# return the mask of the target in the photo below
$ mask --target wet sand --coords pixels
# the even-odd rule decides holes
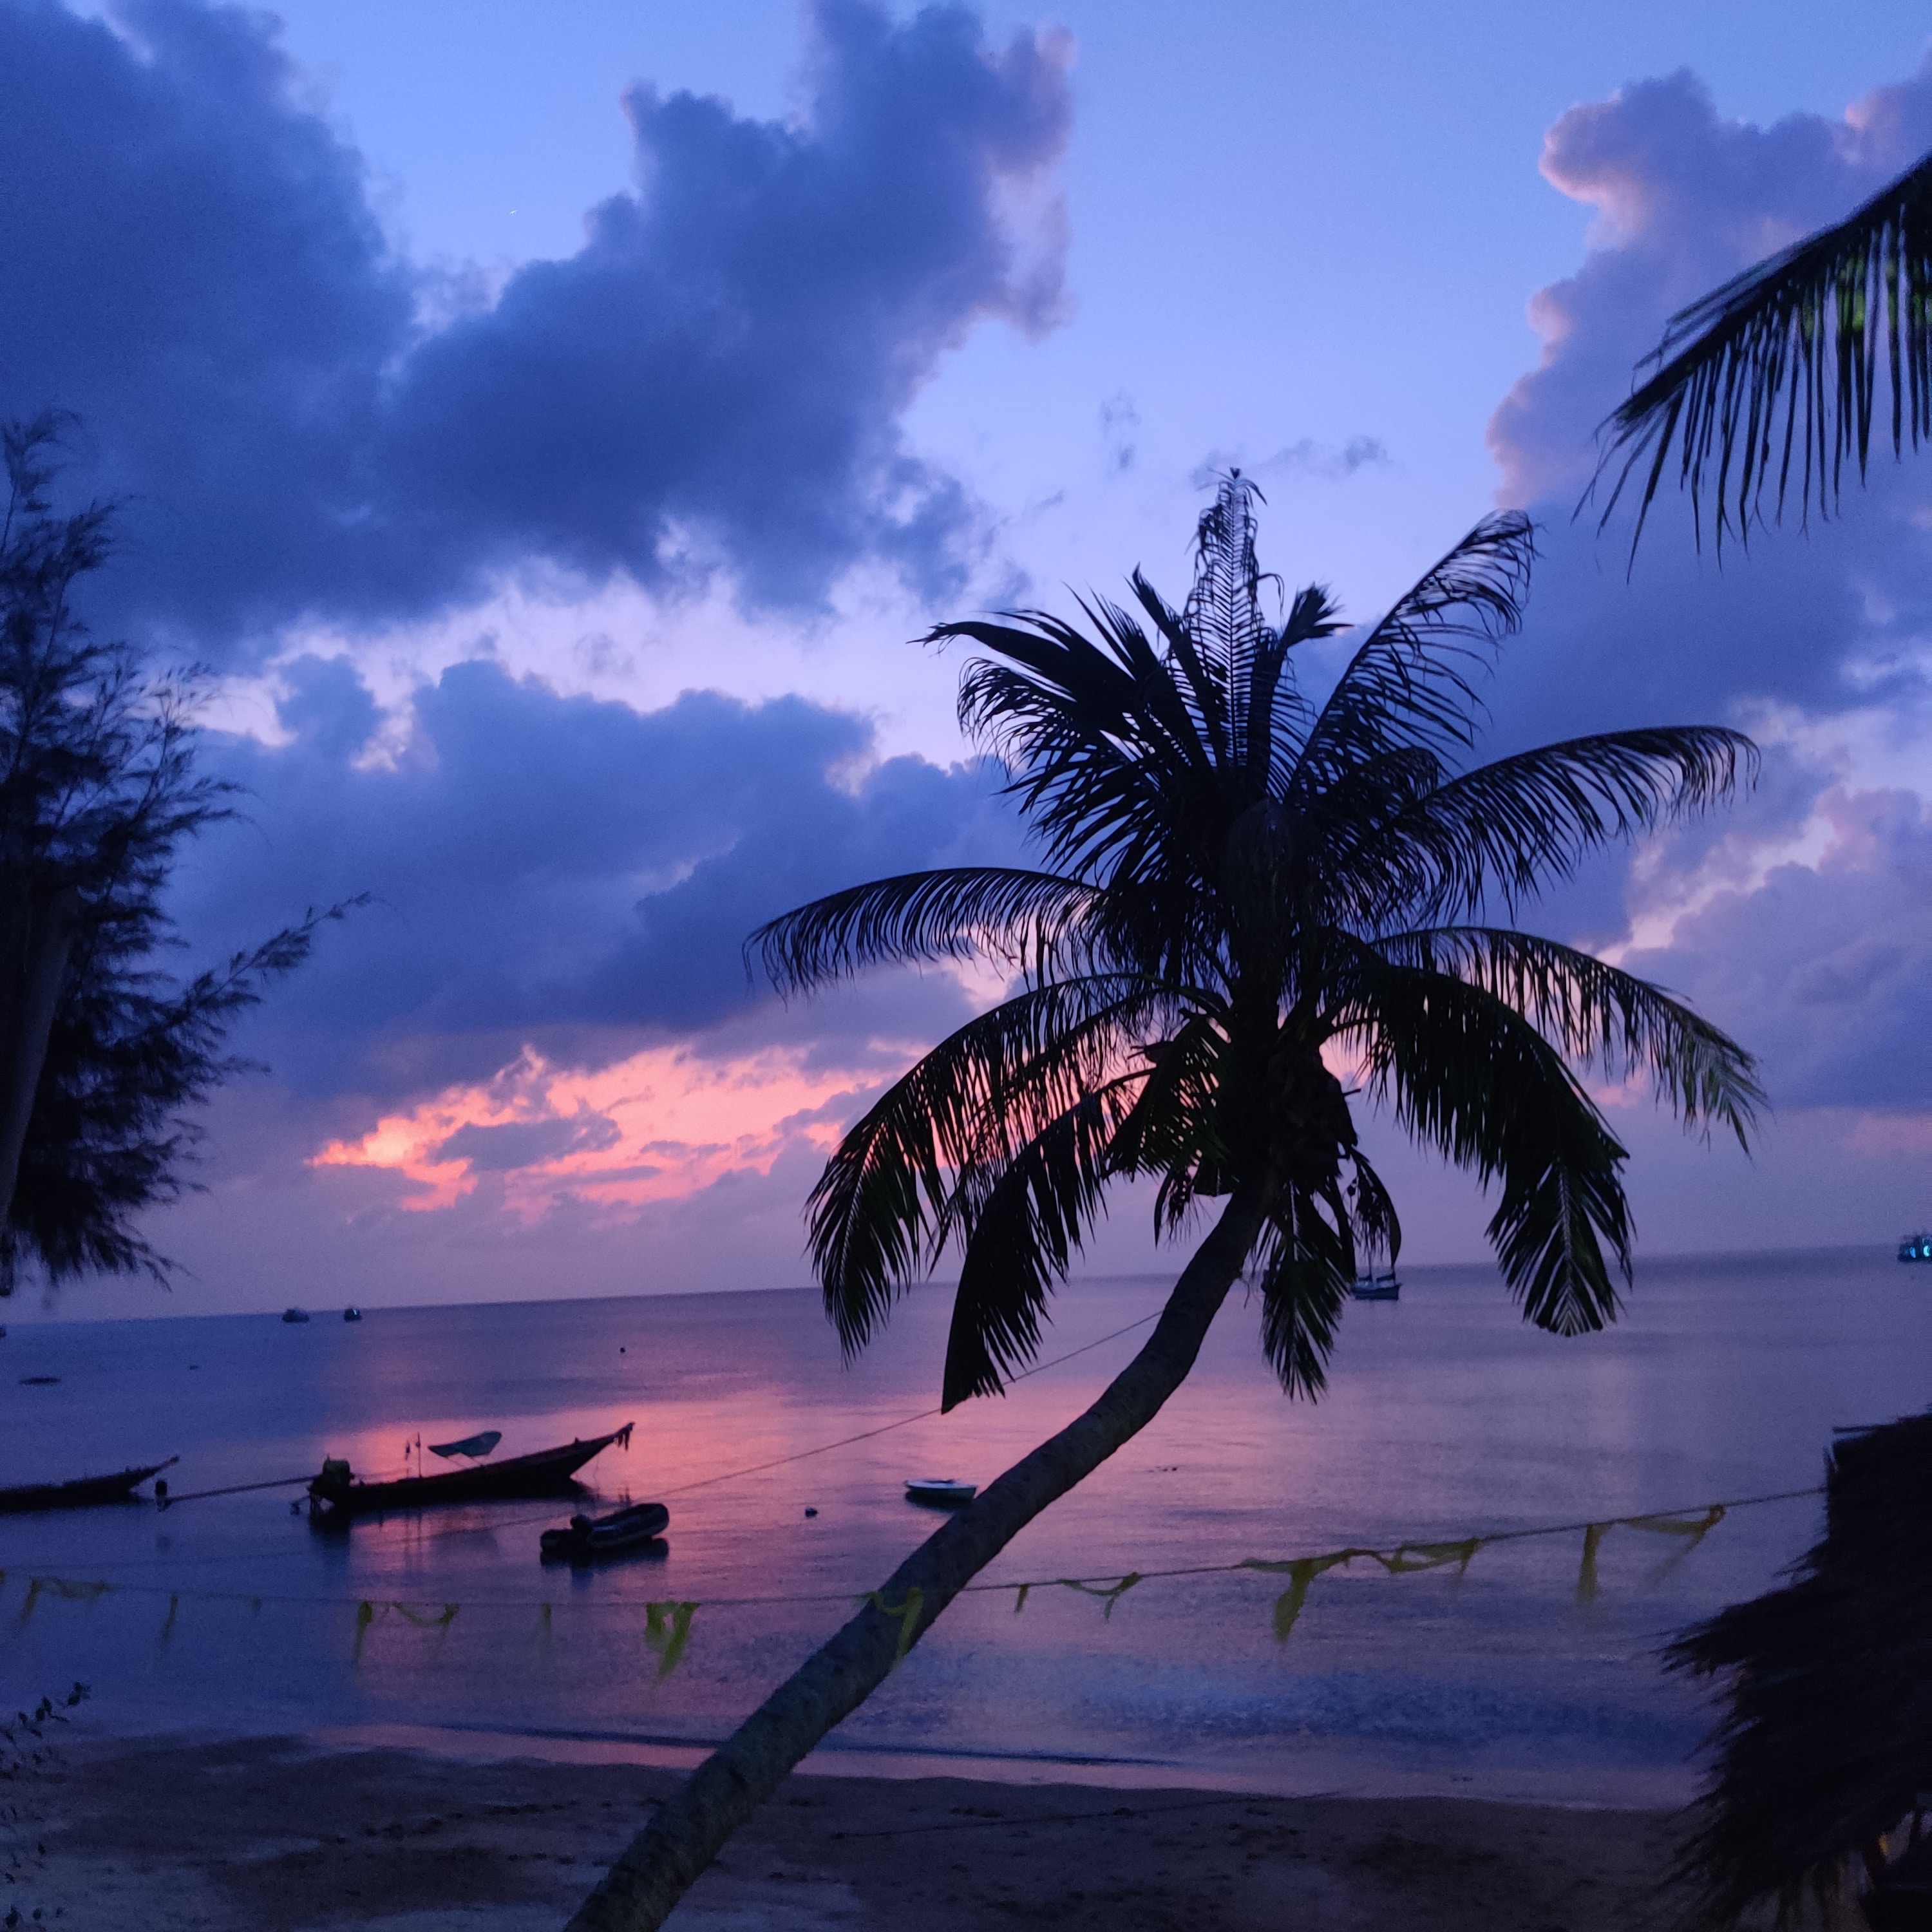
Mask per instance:
[[[1294,1798],[1216,1792],[816,1776],[792,1778],[682,1903],[671,1923],[694,1932],[958,1931],[1010,1924],[1268,1932],[1294,1924],[1336,1932],[1426,1927],[1442,1932],[1618,1932],[1666,1918],[1655,1889],[1673,1828],[1666,1813],[1565,1810],[1462,1799]],[[12,1784],[0,1907],[97,1932],[530,1932],[558,1927],[679,1774],[638,1765],[460,1760],[394,1749],[341,1750],[290,1738],[213,1742],[75,1740],[46,1768]]]

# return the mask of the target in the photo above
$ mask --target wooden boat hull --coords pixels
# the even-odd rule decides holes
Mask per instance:
[[[59,1483],[0,1488],[0,1514],[22,1513],[94,1506],[138,1500],[131,1493],[137,1485],[171,1466],[178,1459],[172,1457],[159,1464],[128,1468],[112,1474],[86,1478]]]
[[[496,1500],[522,1499],[568,1492],[574,1486],[576,1472],[608,1446],[628,1442],[634,1424],[628,1424],[604,1436],[492,1464],[482,1464],[432,1475],[368,1483],[330,1472],[314,1479],[308,1486],[312,1515],[324,1520],[340,1520],[392,1510]]]

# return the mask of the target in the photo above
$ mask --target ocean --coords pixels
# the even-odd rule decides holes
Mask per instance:
[[[1654,1513],[1701,1522],[1710,1504],[1816,1489],[1832,1430],[1925,1406],[1932,1282],[1879,1250],[1656,1261],[1642,1268],[1624,1320],[1605,1334],[1564,1342],[1525,1329],[1488,1269],[1407,1269],[1400,1304],[1352,1306],[1322,1400],[1288,1402],[1259,1354],[1257,1311],[1234,1292],[1190,1382],[1144,1434],[1024,1533],[886,1682],[814,1757],[816,1768],[1342,1792],[1444,1792],[1612,1805],[1678,1802],[1689,1793],[1712,1713],[1704,1690],[1661,1670],[1658,1647],[1690,1620],[1771,1586],[1821,1526],[1816,1494],[1732,1508],[1702,1535],[1624,1526],[1587,1536],[1583,1526]],[[312,1473],[327,1454],[371,1474],[402,1470],[406,1444],[501,1430],[500,1456],[637,1424],[585,1473],[600,1498],[668,1500],[665,1552],[585,1571],[540,1565],[537,1539],[568,1507],[533,1502],[400,1515],[322,1535],[292,1504],[300,1488],[0,1520],[0,1701],[10,1708],[86,1682],[89,1726],[122,1732],[286,1732],[687,1762],[754,1707],[936,1523],[902,1494],[908,1476],[986,1480],[1082,1406],[1138,1346],[1166,1284],[1138,1278],[1078,1282],[1058,1297],[1040,1373],[942,1418],[934,1408],[950,1298],[938,1287],[910,1296],[876,1346],[848,1366],[809,1291],[382,1310],[286,1325],[275,1315],[20,1325],[0,1344],[0,1480],[50,1480],[176,1456],[176,1494]],[[1294,1573],[1231,1566],[1562,1526],[1415,1568],[1359,1557],[1313,1575],[1285,1641],[1276,1633]]]

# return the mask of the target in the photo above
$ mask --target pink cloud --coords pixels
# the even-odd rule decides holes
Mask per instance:
[[[404,1177],[412,1186],[402,1204],[419,1212],[448,1208],[474,1190],[484,1172],[501,1174],[504,1210],[527,1226],[568,1198],[615,1210],[688,1198],[732,1172],[768,1174],[782,1154],[804,1148],[827,1154],[836,1142],[855,1083],[849,1069],[808,1065],[806,1048],[776,1046],[727,1060],[707,1058],[682,1045],[652,1046],[593,1072],[554,1066],[532,1048],[488,1083],[454,1085],[404,1110],[387,1114],[360,1138],[332,1141],[310,1157],[311,1166],[378,1168]]]

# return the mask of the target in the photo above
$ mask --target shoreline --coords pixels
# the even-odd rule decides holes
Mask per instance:
[[[1566,1808],[1472,1796],[1282,1796],[1167,1781],[1126,1788],[1059,1778],[1022,1783],[956,1775],[855,1774],[842,1768],[791,1777],[707,1871],[670,1922],[693,1931],[962,1931],[1018,1918],[1077,1928],[1190,1927],[1265,1932],[1293,1921],[1374,1931],[1426,1922],[1436,1932],[1606,1932],[1654,1918],[1678,1821],[1670,1810]],[[116,1737],[56,1736],[55,1761],[16,1784],[18,1876],[5,1887],[10,1905],[100,1932],[530,1932],[558,1926],[680,1776],[670,1766],[481,1751],[462,1756],[342,1737]]]

